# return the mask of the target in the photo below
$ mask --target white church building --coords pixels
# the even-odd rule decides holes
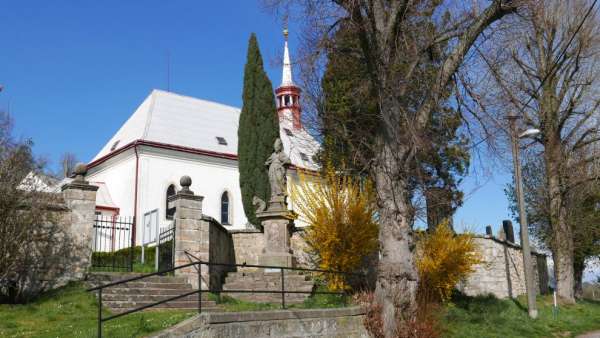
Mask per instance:
[[[244,212],[239,182],[237,141],[240,108],[160,90],[153,90],[88,165],[86,180],[103,187],[105,200],[111,200],[110,207],[98,202],[97,213],[119,214],[125,216],[135,216],[136,222],[135,238],[138,245],[142,240],[142,226],[144,215],[153,214],[162,228],[171,223],[172,211],[168,209],[167,198],[180,189],[179,181],[182,176],[189,175],[192,179],[191,191],[203,197],[203,213],[214,218],[230,229],[243,229],[249,226]],[[284,51],[282,84],[275,91],[281,138],[285,151],[293,163],[289,175],[294,176],[298,168],[313,170],[319,169],[312,160],[320,145],[303,127],[301,118],[300,89],[294,85],[286,35]]]

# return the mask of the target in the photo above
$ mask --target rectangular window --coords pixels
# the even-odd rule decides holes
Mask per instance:
[[[285,135],[292,137],[290,136],[294,136],[293,135],[292,131],[286,128],[283,128],[285,133],[287,134]]]
[[[227,145],[227,142],[225,138],[217,136],[216,138],[218,142],[218,144],[223,145]]]
[[[310,161],[308,157],[305,153],[301,152],[300,151],[300,155],[303,161]]]

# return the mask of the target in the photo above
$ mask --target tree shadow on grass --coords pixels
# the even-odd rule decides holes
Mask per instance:
[[[490,314],[499,314],[508,310],[509,306],[510,306],[508,302],[499,299],[492,295],[478,296],[473,296],[475,297],[465,295],[457,291],[455,291],[452,296],[452,303],[458,308],[468,313],[471,321],[478,322],[485,321],[487,316]]]

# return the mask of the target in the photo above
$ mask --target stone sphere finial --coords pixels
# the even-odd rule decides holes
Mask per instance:
[[[191,186],[192,182],[192,180],[190,176],[185,175],[181,177],[180,181],[180,185],[184,188],[188,188]]]
[[[73,170],[73,172],[75,175],[75,180],[78,181],[84,181],[84,177],[87,172],[87,166],[85,163],[81,163],[81,162],[76,164]]]
[[[191,183],[192,185],[192,180],[190,176],[186,175],[185,175],[181,177],[180,182],[181,187],[182,185],[181,193],[187,194],[191,194],[193,193],[190,189]]]

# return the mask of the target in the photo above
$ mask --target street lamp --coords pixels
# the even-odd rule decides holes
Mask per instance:
[[[528,129],[519,134],[516,125],[517,116],[511,114],[506,118],[509,120],[512,145],[512,151],[514,167],[514,177],[517,196],[517,201],[519,209],[519,220],[521,232],[521,242],[525,275],[526,289],[529,317],[533,319],[537,318],[538,314],[536,303],[536,292],[534,287],[531,252],[529,240],[527,218],[525,210],[523,192],[521,169],[519,157],[519,142],[520,138],[531,137],[540,133],[539,129]]]

